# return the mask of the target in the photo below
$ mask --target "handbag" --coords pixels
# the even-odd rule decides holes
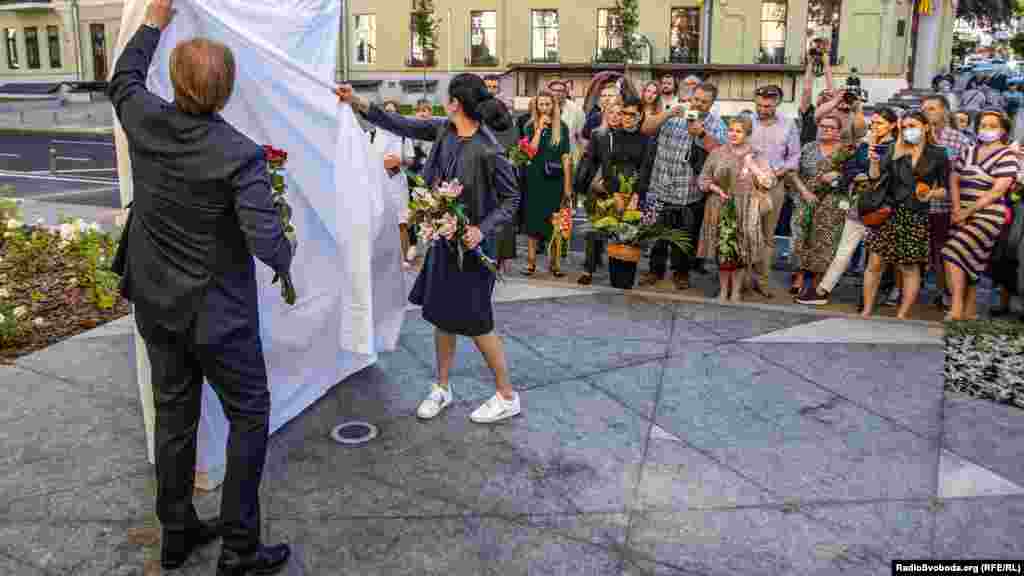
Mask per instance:
[[[881,226],[892,215],[892,208],[886,205],[889,185],[889,176],[885,172],[871,190],[861,195],[858,200],[858,210],[863,222],[865,226],[873,228]]]
[[[551,161],[545,161],[543,167],[545,176],[552,178],[557,177],[561,177],[563,173],[563,168],[561,162]]]

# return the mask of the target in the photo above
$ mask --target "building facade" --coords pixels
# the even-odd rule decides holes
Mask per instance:
[[[113,64],[113,51],[119,31],[122,7],[122,0],[0,0],[0,35],[4,39],[0,53],[0,84],[31,82],[92,81],[106,81]]]
[[[418,48],[413,13],[422,7],[418,0],[403,0],[386,4],[373,0],[348,0],[340,74],[362,90],[409,102],[425,94],[437,101],[443,99],[445,78],[462,71],[505,74],[504,90],[516,96],[529,97],[554,76],[572,80],[576,94],[581,96],[595,72],[623,68],[617,49],[621,44],[613,0],[435,0],[431,3],[437,32],[435,51],[424,56]],[[638,81],[669,72],[681,77],[691,73],[718,83],[724,107],[746,107],[758,85],[775,84],[783,87],[789,107],[795,105],[810,39],[830,38],[834,47],[833,64],[840,83],[855,68],[872,100],[884,100],[907,85],[915,17],[913,0],[639,0],[639,35],[644,47],[640,60],[629,67]],[[946,20],[940,40],[938,68],[948,66],[952,40],[951,0],[931,2]]]

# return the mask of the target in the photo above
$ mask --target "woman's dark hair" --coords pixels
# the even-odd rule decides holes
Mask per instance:
[[[882,107],[875,112],[890,124],[891,124],[890,133],[891,136],[896,137],[899,130],[899,117],[893,109],[888,107]]]
[[[1013,127],[1008,115],[998,110],[983,110],[977,114],[974,120],[974,127],[976,133],[980,131],[980,124],[983,117],[990,116],[994,117],[999,120],[1000,126],[1004,132],[1002,143],[1008,143],[1010,139],[1012,130]]]
[[[462,106],[464,113],[470,118],[484,124],[494,131],[503,132],[513,127],[513,120],[506,106],[499,100],[494,98],[487,90],[483,80],[475,74],[464,73],[455,76],[449,84],[448,89],[449,98],[458,101]]]
[[[622,108],[635,106],[642,111],[643,107],[643,103],[640,97],[634,94],[624,94],[622,98]]]

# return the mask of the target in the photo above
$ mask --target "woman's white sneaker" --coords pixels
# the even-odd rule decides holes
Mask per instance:
[[[432,387],[431,391],[427,398],[420,403],[417,412],[417,416],[422,419],[431,419],[437,416],[441,411],[452,403],[452,394],[450,384],[448,388],[443,388],[435,383]]]
[[[517,392],[512,400],[506,400],[497,393],[471,414],[470,418],[473,422],[480,423],[493,423],[521,414],[520,398]]]

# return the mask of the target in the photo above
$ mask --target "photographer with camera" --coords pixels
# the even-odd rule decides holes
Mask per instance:
[[[867,93],[861,88],[860,80],[854,67],[842,88],[835,92],[831,100],[820,106],[815,113],[815,121],[819,122],[823,118],[837,113],[843,121],[840,135],[842,144],[851,145],[861,140],[867,134],[867,126],[863,111],[863,104],[867,97]]]
[[[834,80],[830,61],[828,41],[821,39],[815,39],[809,49],[799,110],[801,130],[800,135],[801,146],[817,140],[817,123],[815,114],[817,109],[833,99],[834,89]],[[825,76],[825,88],[818,94],[815,103],[813,98],[815,76],[819,76],[819,72]]]

